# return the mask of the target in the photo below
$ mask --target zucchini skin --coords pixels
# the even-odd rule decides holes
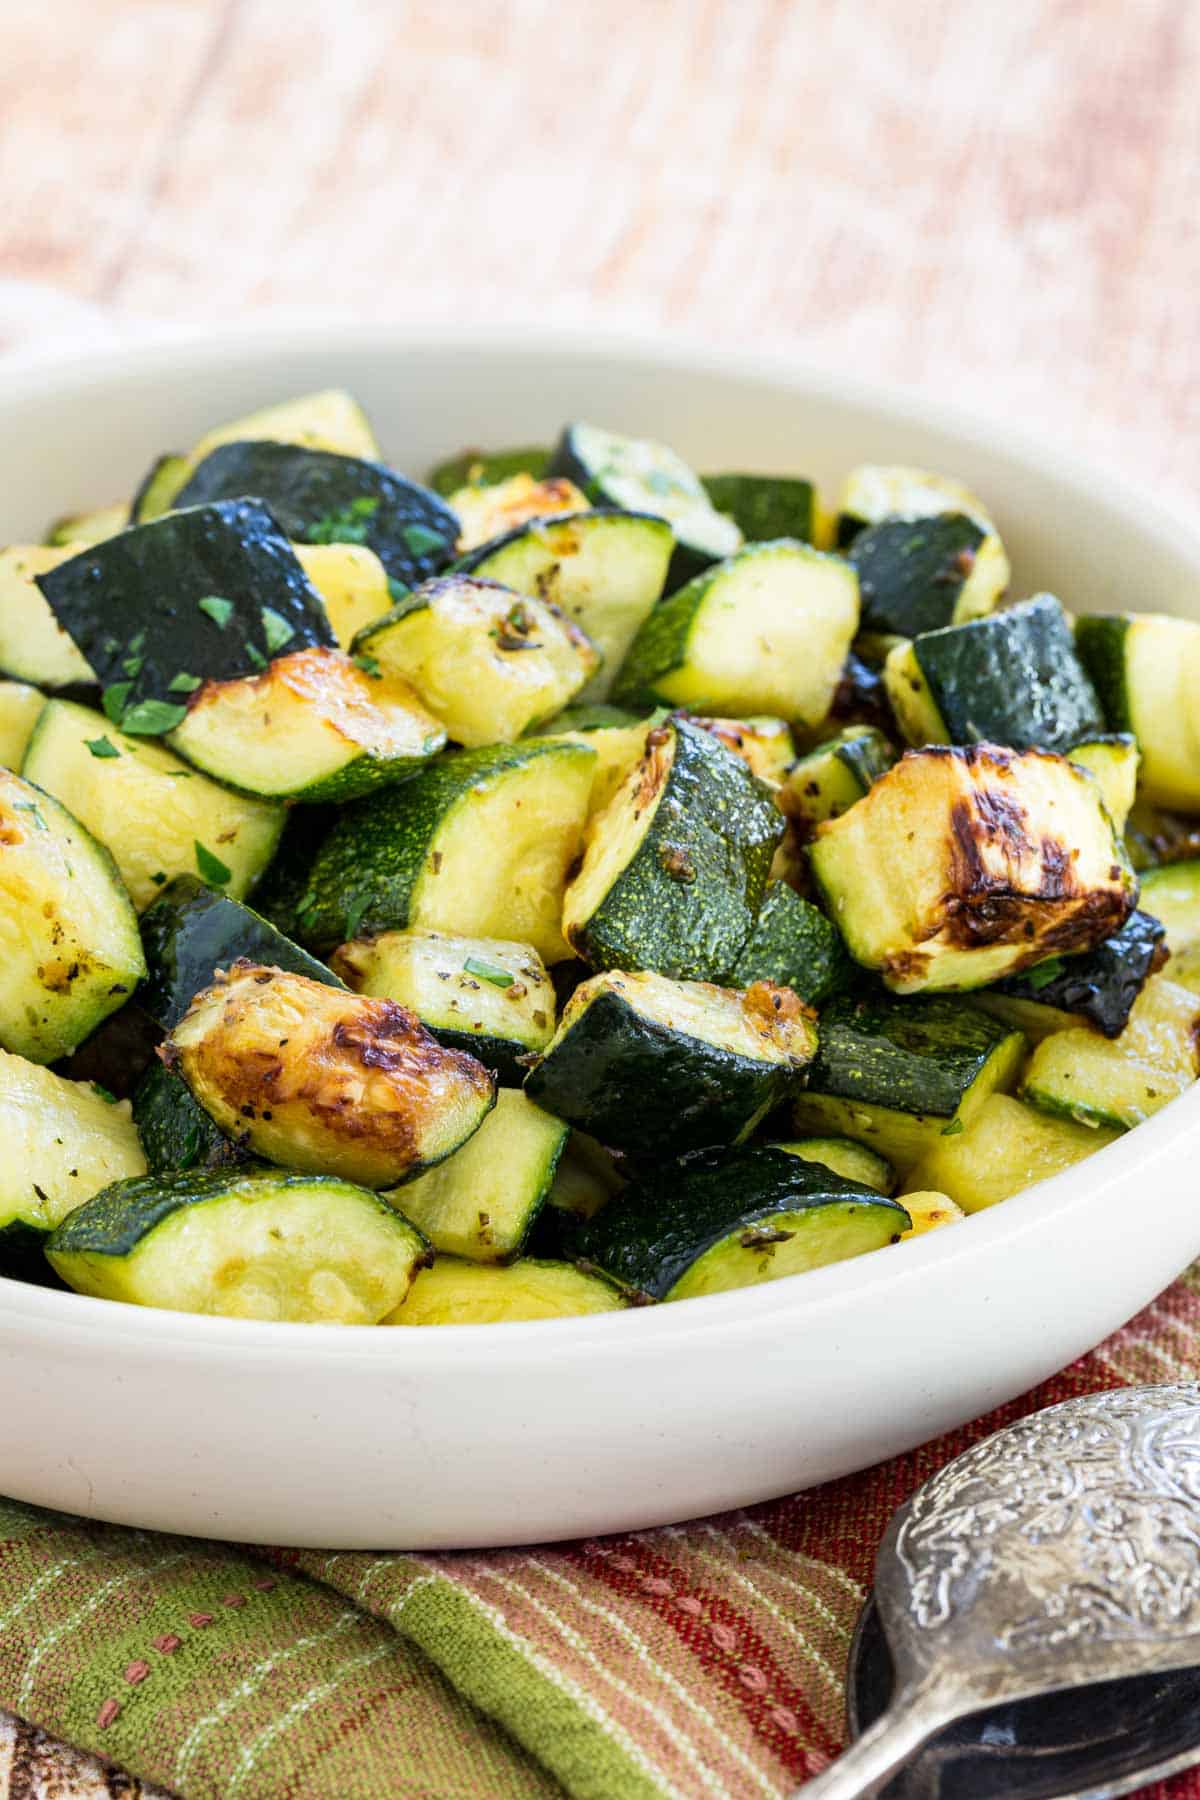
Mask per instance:
[[[765,789],[742,762],[700,727],[678,717],[651,730],[640,767],[647,783],[661,784],[661,798],[633,854],[589,914],[571,924],[565,933],[575,950],[596,969],[651,970],[673,978],[723,982],[754,926],[784,822]],[[664,780],[660,754],[669,743],[674,748]],[[624,789],[611,805],[614,809],[631,801]],[[593,827],[599,841],[607,813]]]
[[[156,1061],[144,1076],[133,1098],[133,1116],[151,1174],[164,1174],[221,1167],[244,1162],[248,1154],[242,1146],[227,1138],[191,1094],[182,1079]]]
[[[380,463],[292,444],[263,440],[226,443],[215,449],[200,462],[174,501],[181,508],[254,495],[266,503],[290,539],[302,543],[338,541],[364,544],[378,556],[391,578],[412,586],[436,574],[453,559],[459,527],[457,517],[438,496]]]
[[[429,471],[427,486],[445,500],[464,487],[484,487],[497,485],[515,475],[528,474],[535,480],[541,480],[547,473],[551,453],[548,447],[538,446],[491,452],[466,450],[437,464]]]
[[[988,534],[978,521],[965,514],[949,512],[925,518],[889,517],[856,533],[847,551],[847,559],[858,572],[861,607],[861,630],[910,636],[952,625],[957,601],[972,570],[978,550]]]
[[[263,608],[279,616],[288,630],[287,651],[314,647],[337,648],[323,605],[270,511],[257,500],[239,499],[170,513],[92,546],[35,579],[61,627],[74,639],[104,688],[128,683],[124,711],[147,698],[178,706],[181,696],[170,685],[180,673],[220,681],[252,674],[279,652],[278,635],[269,636]],[[232,610],[223,627],[199,603],[216,597],[230,601]]]
[[[579,1228],[575,1240],[576,1259],[595,1266],[640,1296],[662,1300],[704,1252],[736,1232],[750,1231],[758,1222],[838,1201],[890,1208],[895,1215],[895,1236],[911,1225],[903,1206],[864,1186],[844,1180],[826,1168],[770,1147],[702,1151],[643,1175]]]
[[[303,895],[316,854],[338,818],[340,809],[331,804],[309,803],[289,808],[280,841],[272,861],[254,889],[255,910],[285,936],[295,941],[300,936],[295,910]]]
[[[1129,616],[1086,615],[1078,619],[1075,636],[1076,646],[1097,693],[1109,728],[1115,732],[1131,732],[1133,728],[1129,695],[1126,681],[1125,640],[1132,622]]]
[[[741,988],[760,980],[791,988],[807,1005],[820,1006],[850,985],[855,970],[835,925],[814,905],[800,896],[784,881],[773,882],[768,888],[753,927],[729,973],[730,983]]]
[[[845,996],[835,999],[822,1011],[817,1055],[809,1071],[808,1091],[922,1116],[951,1117],[993,1053],[1015,1034],[1008,1026],[956,1000],[934,997],[903,1000]]]
[[[212,983],[214,974],[240,958],[289,971],[343,990],[346,986],[331,969],[290,940],[262,915],[188,875],[171,881],[141,917],[141,930],[148,971],[135,996],[139,1005],[165,1030],[170,1030],[184,1014],[194,996]]]
[[[189,476],[191,464],[187,456],[174,453],[164,453],[157,457],[138,486],[131,501],[129,523],[135,525],[150,522],[171,509]]]
[[[769,541],[786,537],[809,543],[814,541],[816,495],[813,483],[803,478],[741,474],[704,475],[701,480],[710,502],[717,511],[731,516],[740,529],[746,542]]]
[[[146,1237],[174,1213],[226,1195],[231,1179],[269,1178],[273,1186],[299,1187],[322,1181],[341,1187],[340,1178],[293,1173],[252,1165],[240,1173],[225,1169],[199,1169],[166,1176],[159,1174],[117,1181],[74,1210],[52,1234],[46,1248],[51,1254],[89,1252],[116,1258],[128,1257]]]
[[[1037,965],[1033,969],[1001,981],[984,993],[1036,1003],[1079,1019],[1111,1039],[1119,1035],[1147,978],[1166,961],[1165,928],[1155,917],[1136,909],[1118,932],[1090,951]]]

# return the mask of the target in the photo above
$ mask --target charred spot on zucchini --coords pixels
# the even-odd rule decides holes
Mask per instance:
[[[817,497],[812,481],[794,477],[745,474],[720,474],[702,477],[702,484],[712,506],[720,513],[732,518],[746,542],[770,541],[784,537],[810,543],[815,539],[817,520]]]
[[[454,573],[423,585],[359,634],[353,648],[372,657],[384,673],[410,681],[456,742],[470,747],[515,740],[552,717],[582,689],[600,665],[600,655],[586,635],[553,604],[520,594],[491,581]]]
[[[656,974],[608,972],[583,982],[568,1002],[553,1038],[526,1078],[526,1092],[541,1105],[605,1143],[641,1157],[745,1139],[770,1109],[796,1091],[816,1047],[816,1016],[790,990],[759,981],[743,993],[700,982],[675,982]]]
[[[48,1240],[45,1251],[53,1268],[75,1291],[101,1298],[185,1312],[265,1320],[369,1325],[378,1323],[401,1303],[416,1272],[430,1261],[429,1247],[415,1226],[368,1189],[330,1176],[250,1168],[197,1170],[114,1182],[72,1213]]]
[[[6,676],[50,690],[90,684],[95,678],[92,669],[68,632],[62,628],[38,586],[38,577],[75,558],[77,546],[16,546],[0,549],[0,668]]]
[[[772,1148],[708,1150],[644,1174],[580,1230],[580,1255],[634,1292],[656,1300],[677,1300],[754,1285],[846,1259],[896,1241],[912,1222],[902,1206],[869,1188],[842,1179],[824,1167]]]
[[[1136,903],[1137,885],[1094,780],[1058,755],[981,744],[965,748],[932,747],[907,753],[843,816],[820,825],[809,853],[814,876],[853,956],[898,992],[983,986],[1055,955],[1090,949],[1121,928]]]
[[[857,577],[849,565],[810,546],[784,539],[749,546],[679,589],[649,615],[631,645],[617,684],[617,697],[625,702],[656,701],[720,715],[772,714],[803,725],[814,725],[827,715],[859,620]]]
[[[526,1258],[507,1266],[469,1262],[464,1259],[439,1255],[433,1266],[420,1272],[402,1305],[381,1323],[398,1326],[472,1325],[573,1317],[624,1310],[630,1303],[620,1288],[598,1272],[589,1272],[562,1261]]]
[[[249,1154],[239,1140],[227,1138],[192,1095],[183,1080],[156,1060],[144,1075],[133,1097],[133,1118],[149,1170],[154,1173],[171,1173],[245,1163]]]
[[[463,488],[484,488],[499,485],[518,475],[526,475],[538,482],[546,473],[551,451],[543,445],[490,452],[468,449],[435,465],[427,476],[427,485],[446,500]]]
[[[950,998],[902,1000],[842,997],[831,1002],[821,1014],[819,1044],[805,1090],[794,1100],[793,1122],[802,1133],[845,1135],[866,1144],[903,1171],[913,1165],[938,1138],[965,1130],[990,1093],[1010,1087],[1016,1079],[1025,1047],[1021,1032]]]
[[[449,506],[459,519],[458,550],[463,552],[489,542],[532,520],[586,511],[589,504],[587,497],[573,482],[561,477],[537,480],[526,472],[519,472],[498,483],[485,485],[467,484],[449,495]]]
[[[240,960],[194,997],[187,1012],[172,1028],[161,1053],[226,1136],[239,1137],[253,1154],[282,1165],[384,1188],[411,1178],[450,1155],[477,1129],[495,1102],[495,1081],[473,1058],[445,1048],[424,1031],[414,1014],[393,1002],[355,995],[304,976]]]
[[[560,925],[567,873],[578,857],[590,798],[594,752],[578,742],[531,738],[510,746],[494,746],[448,754],[367,805],[345,810],[316,855],[296,916],[302,942],[325,951],[353,936],[414,926],[530,944],[546,964],[570,956]]]
[[[940,1189],[966,1214],[976,1213],[1068,1168],[1115,1141],[1116,1132],[1048,1115],[1010,1096],[997,1093],[989,1096],[960,1134],[933,1138],[910,1178],[914,1187]],[[908,1196],[901,1196],[902,1204],[908,1205]]]
[[[1141,751],[1140,785],[1143,798],[1154,805],[1200,811],[1200,622],[1158,614],[1125,614],[1113,616],[1085,616],[1078,620],[1075,633],[1078,652],[1098,690],[1110,729],[1134,733]]]
[[[927,518],[946,513],[964,514],[988,529],[992,523],[982,503],[960,480],[907,465],[863,464],[852,470],[843,487],[837,520],[836,539],[839,548],[852,544],[862,529],[897,515],[908,519]]]
[[[672,719],[648,731],[645,751],[608,803],[589,823],[582,866],[564,895],[563,930],[572,947],[596,968],[649,969],[681,979],[722,980],[736,959],[754,924],[783,822],[766,791],[745,766],[704,731],[682,719]]]
[[[788,772],[776,799],[781,811],[794,823],[801,843],[811,837],[816,825],[827,819],[839,817],[867,793],[872,783],[895,762],[895,752],[886,738],[871,726],[851,726],[797,758]]]
[[[114,1180],[144,1174],[147,1165],[127,1103],[107,1100],[92,1083],[71,1080],[18,1056],[0,1050],[0,1128],[3,1132],[5,1152],[0,1179],[0,1270],[7,1272],[10,1247],[33,1242],[59,1224],[69,1213]]]
[[[1007,587],[1011,570],[998,537],[976,519],[960,512],[946,512],[922,517],[887,517],[857,533],[846,554],[858,574],[863,630],[878,633],[895,633],[907,638],[992,613]]]
[[[850,984],[853,968],[837,929],[821,910],[798,894],[784,881],[771,881],[752,929],[729,972],[730,985],[744,988],[763,980],[790,988],[807,1004],[819,1007]]]
[[[450,1158],[395,1192],[394,1200],[440,1252],[484,1263],[507,1263],[520,1254],[531,1228],[548,1195],[568,1133],[567,1124],[538,1107],[520,1090],[506,1089],[497,1094],[496,1104],[469,1141]]]
[[[1119,1037],[1109,1040],[1092,1031],[1074,1028],[1053,1034],[1036,1048],[1025,1073],[1020,1095],[1040,1110],[1091,1126],[1126,1130],[1144,1121],[1191,1085],[1200,1070],[1200,997],[1160,974],[1146,982]]]
[[[1167,959],[1164,925],[1143,911],[1135,910],[1118,932],[1088,952],[1052,958],[975,995],[977,1003],[1037,1039],[1072,1025],[1090,1026],[1110,1039],[1119,1035],[1145,982]]]

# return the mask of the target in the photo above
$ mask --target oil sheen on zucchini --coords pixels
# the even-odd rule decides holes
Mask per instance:
[[[790,990],[758,982],[743,993],[698,982],[675,982],[655,974],[610,972],[584,980],[568,1001],[553,1039],[527,1077],[526,1090],[538,1103],[607,1144],[643,1157],[744,1140],[768,1111],[797,1090],[816,1047],[816,1017]]]
[[[676,1300],[751,1286],[846,1259],[894,1242],[912,1223],[902,1206],[867,1187],[844,1180],[824,1167],[773,1148],[706,1150],[675,1164],[664,1163],[630,1186],[579,1231],[580,1255],[637,1293],[656,1300]]]
[[[595,968],[650,969],[682,979],[720,981],[731,968],[751,931],[766,886],[772,855],[783,831],[783,821],[762,785],[706,732],[682,719],[673,719],[649,730],[644,754],[605,807],[589,823],[583,862],[564,899],[563,928],[570,945]]]
[[[450,1155],[476,1131],[496,1100],[493,1077],[468,1055],[438,1045],[410,1011],[392,1002],[354,995],[298,975],[241,961],[199,993],[168,1037],[162,1053],[167,1066],[181,1074],[193,1094],[223,1132],[266,1160],[314,1173],[335,1174],[379,1189],[407,1180]]]
[[[261,1320],[371,1325],[379,1322],[401,1303],[417,1270],[429,1260],[429,1248],[417,1229],[376,1194],[338,1178],[271,1169],[201,1170],[115,1182],[75,1211],[47,1241],[47,1258],[61,1278],[80,1293],[149,1307]]]
[[[585,1271],[563,1261],[527,1258],[506,1266],[470,1262],[465,1259],[439,1255],[435,1263],[418,1274],[404,1302],[381,1323],[391,1326],[475,1325],[572,1317],[624,1310],[630,1302],[620,1289],[601,1274]]]

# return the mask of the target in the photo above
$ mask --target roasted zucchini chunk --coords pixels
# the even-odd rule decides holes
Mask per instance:
[[[491,541],[533,520],[589,510],[588,498],[574,483],[563,478],[536,479],[527,472],[519,472],[495,484],[466,484],[449,495],[448,503],[460,522],[458,546],[460,553]]]
[[[406,682],[364,669],[339,651],[310,649],[279,658],[260,675],[206,683],[193,697],[183,720],[171,733],[170,744],[193,765],[233,788],[267,798],[342,802],[405,778],[445,746],[446,731]]]
[[[648,731],[645,752],[605,807],[590,820],[582,866],[564,895],[563,930],[571,946],[595,968],[650,969],[682,979],[721,980],[735,961],[752,928],[765,888],[774,850],[784,830],[783,821],[762,785],[706,732],[684,720],[668,720]]]
[[[526,475],[538,482],[545,475],[551,449],[542,445],[490,452],[468,449],[435,465],[427,475],[427,485],[447,500],[464,488],[482,488],[498,486],[516,475]]]
[[[674,542],[671,528],[661,517],[610,510],[598,510],[531,522],[464,554],[457,567],[463,572],[498,582],[520,593],[555,604],[592,641],[603,660],[583,693],[588,700],[606,699],[633,639],[662,593]]]
[[[818,520],[818,499],[812,482],[803,478],[734,473],[705,476],[701,479],[710,503],[719,512],[732,518],[746,542],[772,541],[784,537],[810,543],[815,542]]]
[[[0,976],[0,1044],[37,1063],[49,1063],[73,1051],[111,1013],[124,1005],[145,971],[136,914],[110,854],[55,798],[10,772],[0,768],[0,939],[4,946]]]
[[[269,967],[280,968],[339,989],[344,986],[339,976],[296,944],[256,911],[190,876],[182,876],[169,883],[142,916],[141,931],[147,974],[137,993],[137,1004],[165,1031],[181,1020],[195,995],[211,985],[218,971],[229,968],[238,958]]]
[[[388,612],[395,601],[386,569],[373,551],[361,544],[330,543],[293,546],[298,562],[320,597],[339,649],[350,652],[356,633]]]
[[[530,1230],[549,1193],[568,1134],[567,1124],[537,1106],[519,1090],[507,1089],[498,1093],[495,1107],[468,1143],[445,1162],[394,1192],[395,1203],[425,1234],[438,1251],[485,1263],[508,1262],[520,1254]]]
[[[414,1014],[393,1002],[357,996],[292,973],[241,961],[199,993],[167,1038],[162,1054],[167,1067],[180,1073],[193,1094],[223,1132],[268,1161],[382,1188],[407,1180],[451,1154],[476,1131],[495,1102],[493,1077],[469,1056],[443,1048],[423,1030]]]
[[[16,546],[0,549],[0,669],[6,675],[46,690],[92,683],[93,671],[69,634],[60,625],[37,584],[38,577],[75,558],[77,546]]]
[[[1033,1041],[1074,1025],[1089,1026],[1110,1038],[1119,1035],[1146,980],[1167,960],[1164,925],[1144,912],[1135,910],[1119,931],[1090,951],[1070,956],[1054,957],[973,996],[978,1004],[1024,1031]]]
[[[391,578],[412,586],[436,574],[453,559],[458,530],[458,518],[437,495],[379,462],[267,439],[227,442],[210,451],[196,466],[174,502],[180,510],[253,495],[265,503],[289,537],[298,543],[349,543],[365,545],[377,555]]]
[[[548,1208],[577,1220],[590,1218],[627,1184],[613,1153],[588,1134],[573,1129],[568,1138],[556,1169],[554,1181],[547,1197]]]
[[[856,534],[846,556],[859,575],[862,630],[875,633],[892,633],[908,638],[992,613],[1009,584],[1010,568],[999,538],[976,519],[962,512],[946,512],[922,517],[888,517]]]
[[[112,1102],[90,1083],[69,1080],[21,1057],[0,1051],[0,1125],[6,1149],[0,1181],[0,1273],[11,1273],[12,1253],[36,1248],[39,1240],[79,1205],[113,1181],[143,1174],[147,1165],[127,1102]]]
[[[792,766],[780,790],[777,802],[787,818],[794,823],[801,842],[811,837],[816,825],[827,819],[839,817],[867,793],[873,781],[893,764],[896,754],[885,736],[871,726],[851,726],[800,757]]]
[[[903,1240],[921,1236],[930,1231],[963,1219],[966,1215],[947,1194],[935,1191],[914,1191],[900,1196],[900,1202],[908,1212],[912,1221],[911,1229],[901,1234]]]
[[[331,967],[356,992],[396,1001],[413,1011],[424,1026],[443,1046],[468,1052],[496,1073],[501,1083],[520,1085],[532,1058],[546,1046],[554,1032],[556,1001],[554,988],[539,957],[530,946],[489,938],[482,939],[420,929],[365,935],[342,945],[331,958]]]
[[[966,1129],[988,1096],[1015,1083],[1025,1046],[1022,1033],[958,1001],[942,997],[905,1001],[843,997],[832,1001],[821,1014],[818,1053],[791,1113],[799,1132],[844,1135],[867,1144],[903,1172],[912,1166],[941,1135],[954,1136]]]
[[[1145,910],[1161,921],[1166,931],[1168,948],[1174,956],[1200,942],[1200,858],[1192,857],[1144,870],[1141,876],[1141,895]]]
[[[895,714],[910,744],[995,742],[1020,750],[1032,748],[1067,751],[1074,744],[1103,730],[1104,720],[1097,694],[1076,654],[1070,625],[1058,600],[1045,593],[1000,613],[925,633],[893,650],[885,663],[884,678]]]
[[[820,1164],[845,1179],[885,1195],[893,1194],[896,1184],[896,1175],[887,1159],[863,1143],[844,1137],[808,1137],[773,1143],[772,1147],[798,1157],[807,1162]]]
[[[803,725],[814,725],[827,716],[859,617],[857,578],[846,562],[787,539],[748,547],[676,591],[646,619],[631,646],[617,684],[617,696],[627,702],[656,701],[720,715],[772,714]]]
[[[976,1213],[1068,1168],[1115,1141],[1117,1132],[1046,1114],[1010,1096],[996,1093],[990,1095],[959,1134],[934,1136],[910,1178],[913,1188],[941,1189],[966,1214]],[[901,1196],[901,1202],[912,1212],[908,1196]]]
[[[667,585],[675,588],[709,565],[737,551],[743,539],[737,524],[715,508],[698,476],[679,455],[662,443],[620,435],[586,423],[568,424],[550,458],[547,473],[574,481],[595,504],[654,514],[668,521],[676,540]]]
[[[431,1253],[417,1228],[373,1192],[335,1177],[251,1168],[199,1170],[114,1182],[72,1213],[47,1241],[46,1254],[54,1270],[78,1293],[176,1311],[283,1322],[373,1325],[400,1305],[416,1272],[427,1264]]]
[[[182,1079],[155,1060],[145,1073],[132,1098],[133,1117],[149,1171],[166,1174],[199,1168],[209,1168],[241,1164],[250,1160],[245,1146],[226,1137],[195,1099]]]
[[[440,1255],[433,1266],[419,1272],[404,1302],[381,1323],[398,1326],[474,1325],[572,1317],[624,1310],[630,1302],[621,1289],[598,1272],[588,1272],[563,1261],[526,1259],[508,1266],[487,1265]]]
[[[891,517],[928,518],[947,513],[964,514],[990,529],[992,523],[981,501],[959,480],[911,466],[867,464],[852,469],[842,489],[836,528],[837,544],[843,547],[853,542],[863,529]]]
[[[746,1139],[766,1113],[796,1090],[816,1048],[816,1015],[789,990],[762,981],[743,993],[699,982],[674,982],[656,974],[608,972],[583,981],[566,1005],[555,1036],[526,1078],[526,1092],[541,1105],[607,1144],[643,1157]]]
[[[879,972],[896,992],[981,987],[1056,955],[1091,949],[1121,928],[1137,901],[1137,884],[1093,779],[1060,756],[1033,751],[1021,754],[983,743],[966,749],[934,747],[907,753],[847,814],[819,826],[809,853],[814,876],[854,958]]]
[[[1026,1070],[1021,1090],[1022,1097],[1043,1111],[1093,1126],[1128,1129],[1142,1122],[1189,1087],[1200,1072],[1200,996],[1160,974],[1146,983],[1120,1036],[1110,1041],[1089,1030],[1071,1029],[1049,1036],[1037,1047]]]
[[[367,665],[411,682],[454,740],[469,747],[513,741],[553,717],[579,692],[599,667],[600,655],[584,633],[553,604],[518,594],[493,582],[455,573],[417,588],[356,638],[354,649]]]
[[[25,777],[70,806],[76,817],[108,847],[136,908],[144,909],[173,877],[202,870],[235,898],[243,898],[263,872],[278,843],[285,822],[283,805],[233,792],[197,772],[157,741],[120,732],[101,712],[55,698],[44,706],[28,746],[23,769]]]
[[[1124,834],[1135,801],[1141,759],[1136,740],[1130,733],[1104,733],[1085,738],[1065,751],[1069,760],[1077,766],[1086,769],[1098,782],[1105,805],[1118,833]]]
[[[729,973],[730,986],[745,988],[756,982],[767,982],[790,988],[806,1003],[819,1007],[850,984],[853,967],[836,928],[824,913],[782,881],[771,881],[753,927]]]
[[[796,751],[790,728],[784,720],[763,715],[740,719],[693,716],[691,721],[716,737],[726,749],[739,756],[759,779],[772,786],[779,786],[795,759]]]
[[[589,819],[606,806],[645,751],[647,734],[653,721],[648,717],[637,719],[633,714],[602,704],[597,707],[568,708],[545,727],[546,734],[555,738],[585,744],[595,755],[589,808]]]
[[[1135,734],[1142,756],[1140,776],[1142,797],[1154,805],[1200,811],[1200,624],[1190,620],[1157,614],[1080,617],[1075,631],[1078,651],[1098,691],[1111,729]]]
[[[896,1241],[912,1222],[903,1207],[866,1187],[842,1179],[825,1168],[769,1147],[703,1151],[676,1164],[663,1164],[627,1188],[579,1231],[580,1255],[637,1294],[653,1300],[677,1300],[754,1285],[850,1258]]]
[[[303,942],[324,951],[360,934],[414,926],[530,944],[547,964],[570,956],[560,925],[567,872],[578,857],[589,803],[595,752],[575,741],[528,739],[514,745],[465,750],[439,759],[407,782],[363,807],[345,810],[316,855],[295,915]]]
[[[299,445],[308,449],[373,460],[380,457],[380,447],[363,408],[346,389],[325,389],[276,403],[213,428],[203,436],[190,452],[189,462],[195,467],[222,444],[265,441]]]
[[[315,857],[340,815],[341,808],[327,804],[296,805],[285,810],[285,825],[274,857],[255,888],[253,897],[256,910],[287,937],[298,941],[302,934],[296,918],[296,909],[303,897]]]
[[[20,773],[29,741],[46,702],[46,698],[39,689],[21,682],[0,680],[0,766]]]

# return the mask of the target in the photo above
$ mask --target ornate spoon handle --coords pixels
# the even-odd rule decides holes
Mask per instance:
[[[790,1800],[867,1800],[928,1740],[956,1717],[959,1709],[949,1704],[945,1692],[932,1685],[899,1690],[887,1711],[850,1746],[834,1764],[801,1788],[794,1790]]]

